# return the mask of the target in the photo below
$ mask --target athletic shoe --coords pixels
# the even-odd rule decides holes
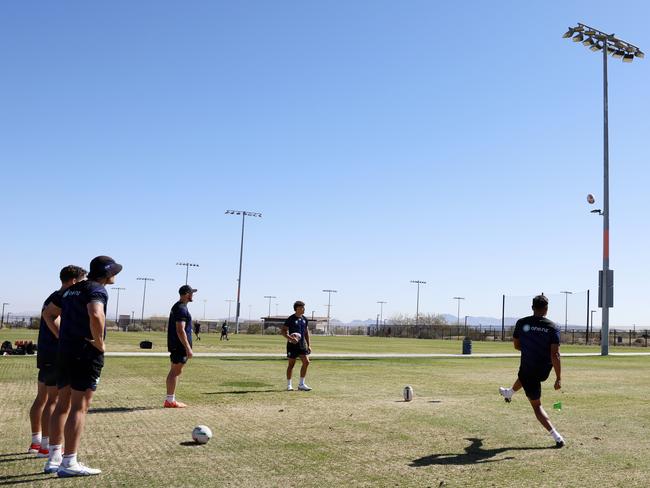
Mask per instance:
[[[40,444],[32,443],[28,449],[27,453],[30,454],[37,454],[39,451],[41,446]]]
[[[555,448],[561,448],[565,446],[565,442],[562,438],[562,440],[556,442]]]
[[[499,387],[499,391],[500,395],[504,397],[504,400],[506,403],[510,403],[512,399],[514,392],[513,390],[509,388]]]
[[[61,462],[61,460],[56,460],[48,459],[44,467],[43,472],[46,474],[56,473],[58,470],[60,466]]]
[[[80,463],[75,464],[67,467],[60,466],[57,472],[58,477],[64,478],[69,477],[86,476],[99,475],[101,472],[101,470],[88,467]]]
[[[45,449],[41,448],[36,455],[37,458],[47,458],[49,455],[49,449]]]
[[[170,402],[166,400],[165,400],[164,404],[164,408],[183,408],[187,407],[187,405],[181,402],[177,401]]]
[[[306,384],[302,384],[298,386],[298,389],[302,391],[310,391],[313,389]]]
[[[287,391],[294,391],[294,388],[293,387],[289,385],[288,387],[287,385]]]

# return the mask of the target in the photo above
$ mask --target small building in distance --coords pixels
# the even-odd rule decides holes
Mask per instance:
[[[327,317],[309,316],[305,315],[310,333],[322,335],[326,333],[327,327]],[[283,325],[288,316],[288,315],[281,316],[277,315],[275,316],[261,317],[263,324],[264,330],[271,328],[276,328],[279,330]]]

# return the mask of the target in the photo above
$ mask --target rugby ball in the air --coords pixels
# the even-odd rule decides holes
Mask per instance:
[[[192,433],[192,437],[195,442],[199,444],[206,444],[212,437],[212,432],[210,428],[204,425],[198,425],[193,429]]]
[[[412,401],[414,393],[413,392],[413,388],[409,385],[408,385],[404,387],[403,394],[404,401],[408,402]]]
[[[299,342],[301,340],[302,336],[300,333],[297,332],[295,333],[290,334],[290,336],[295,342]]]
[[[592,194],[588,194],[587,196],[587,200],[589,204],[594,204],[595,202],[595,198]]]

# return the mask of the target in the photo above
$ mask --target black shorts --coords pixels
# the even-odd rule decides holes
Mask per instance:
[[[38,383],[43,383],[47,386],[56,386],[56,354],[47,354],[40,352],[37,355],[37,368],[39,369],[38,378]]]
[[[96,390],[104,364],[104,353],[99,351],[90,342],[82,345],[81,349],[75,352],[66,353],[60,350],[57,362],[57,384],[58,388],[63,388],[68,386],[77,391]]]
[[[179,350],[170,351],[170,361],[174,364],[186,364],[188,359],[186,350],[185,349]]]
[[[287,358],[293,359],[297,359],[299,356],[304,355],[306,356],[310,354],[309,350],[307,349],[306,344],[300,342],[296,344],[287,341]]]
[[[552,369],[552,366],[548,366],[540,369],[530,370],[532,369],[519,368],[518,377],[521,382],[527,397],[530,400],[539,400],[541,397],[541,383],[547,379]]]

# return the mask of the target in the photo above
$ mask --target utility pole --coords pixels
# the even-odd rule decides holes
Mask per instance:
[[[416,280],[412,280],[409,282],[416,284],[417,284],[417,291],[416,312],[416,325],[420,324],[419,323],[419,305],[420,285],[422,284],[426,284],[426,281]]]
[[[337,293],[337,290],[329,289],[324,289],[323,292],[328,293],[327,316],[327,332],[329,335],[330,331],[330,321],[331,313],[330,315],[331,303],[331,294],[333,293]]]
[[[186,272],[185,283],[187,286],[188,282],[188,279],[189,267],[199,267],[199,265],[197,264],[186,262],[177,262],[176,265],[179,266],[185,266],[186,268]]]
[[[152,278],[148,277],[138,277],[137,280],[140,280],[144,281],[143,299],[142,303],[141,324],[143,324],[144,320],[144,315],[145,301],[146,295],[147,281],[156,281]]]

